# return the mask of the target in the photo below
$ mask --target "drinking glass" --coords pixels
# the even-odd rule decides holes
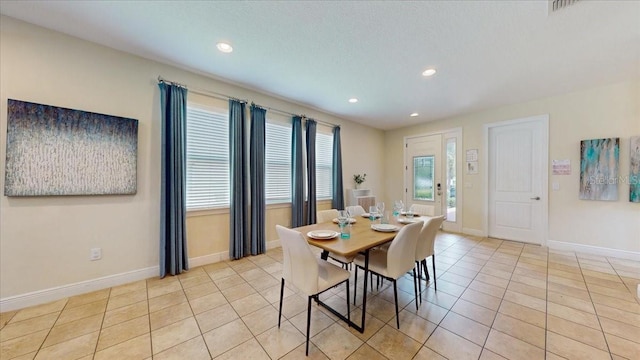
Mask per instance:
[[[376,206],[370,206],[369,209],[369,220],[373,222],[376,218],[377,212],[378,210]]]
[[[376,205],[379,214],[383,214],[384,212],[385,205],[384,202],[378,202]]]
[[[403,209],[403,204],[401,200],[396,200],[394,203],[393,216],[397,218],[401,213]]]
[[[342,211],[339,211],[337,219],[338,219],[339,226],[340,228],[341,238],[346,239],[350,238],[351,229],[350,228],[349,219],[349,215],[348,211],[344,210],[340,210]]]

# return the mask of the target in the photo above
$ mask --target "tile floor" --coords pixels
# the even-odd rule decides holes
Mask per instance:
[[[640,279],[640,262],[553,250],[512,242],[442,233],[437,238],[437,292],[431,286],[424,291],[422,304],[416,313],[411,278],[407,276],[399,281],[400,331],[396,329],[393,292],[388,283],[368,297],[366,332],[361,335],[315,304],[312,313],[310,359],[562,359],[640,359],[640,301],[634,295]],[[263,255],[196,268],[179,276],[141,281],[0,315],[0,359],[304,359],[306,300],[292,288],[286,288],[281,329],[276,328],[282,255],[280,248]],[[347,309],[342,286],[326,292],[322,299],[340,309]],[[352,307],[352,318],[360,319],[361,309]]]

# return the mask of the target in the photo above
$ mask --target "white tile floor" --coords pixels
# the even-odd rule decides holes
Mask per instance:
[[[563,252],[512,242],[442,233],[438,235],[436,263],[438,291],[434,291],[432,282],[424,292],[420,310],[415,310],[412,279],[408,276],[399,281],[400,330],[396,329],[393,292],[388,283],[368,295],[366,333],[360,334],[315,305],[312,314],[310,359],[562,359],[640,359],[640,303],[635,294],[640,278],[640,262],[569,252]],[[306,299],[291,288],[286,288],[282,327],[277,329],[277,322],[282,254],[279,248],[264,255],[195,268],[179,276],[137,282],[0,315],[0,359],[304,359]],[[326,293],[322,298],[337,308],[346,310],[344,285]],[[352,318],[359,319],[361,308],[352,306]],[[362,283],[359,275],[360,296]]]

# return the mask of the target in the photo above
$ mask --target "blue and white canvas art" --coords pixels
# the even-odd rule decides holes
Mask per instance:
[[[579,198],[585,200],[597,200],[614,201],[618,200],[618,178],[619,156],[619,138],[606,138],[604,139],[594,139],[581,141],[580,156],[580,190]]]
[[[630,137],[630,160],[629,183],[630,187],[629,198],[629,202],[640,203],[640,136]]]
[[[105,195],[110,194],[135,194],[137,189],[137,142],[138,120],[52,106],[9,99],[8,105],[6,163],[4,195],[9,196]]]

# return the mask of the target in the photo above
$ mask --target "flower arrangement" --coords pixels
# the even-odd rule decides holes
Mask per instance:
[[[353,177],[355,184],[356,182],[356,187],[363,183],[366,179],[366,173],[362,174],[364,175],[356,174]]]

